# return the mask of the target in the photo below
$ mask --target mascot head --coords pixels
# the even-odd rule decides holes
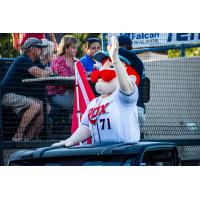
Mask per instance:
[[[117,87],[118,83],[116,76],[116,74],[115,69],[109,56],[109,53],[105,51],[99,51],[94,55],[94,59],[100,63],[101,64],[99,69],[97,69],[92,72],[90,77],[92,82],[96,83],[95,88],[97,92],[98,93],[102,95],[109,94],[113,93]],[[119,57],[129,76],[130,76],[134,77],[136,85],[139,85],[142,71],[140,71],[141,66],[136,66],[136,61],[135,57],[136,55],[130,51],[120,47],[119,52]]]

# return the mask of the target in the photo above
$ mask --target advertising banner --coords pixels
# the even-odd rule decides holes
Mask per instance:
[[[155,47],[166,46],[170,45],[174,45],[191,44],[195,44],[200,43],[200,33],[108,33],[108,43],[110,43],[110,39],[112,35],[116,35],[117,36],[122,35],[126,35],[132,40],[133,44],[133,48],[138,48]]]

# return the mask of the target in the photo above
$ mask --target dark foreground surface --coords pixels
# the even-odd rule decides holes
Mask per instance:
[[[103,166],[166,166],[179,165],[178,158],[178,152],[175,144],[166,142],[140,142],[138,143],[106,143],[98,144],[84,145],[73,147],[68,148],[64,147],[45,147],[32,150],[23,150],[16,152],[10,156],[9,160],[8,165],[15,166],[50,166]]]

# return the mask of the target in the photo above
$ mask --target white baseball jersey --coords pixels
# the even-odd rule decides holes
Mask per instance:
[[[92,138],[92,143],[107,142],[138,142],[140,138],[139,124],[138,121],[137,107],[136,105],[138,97],[138,90],[136,86],[135,92],[129,95],[125,94],[118,89],[114,93],[109,96],[104,98],[100,97],[93,99],[88,105],[86,110],[81,119],[81,124],[88,128],[89,128]]]

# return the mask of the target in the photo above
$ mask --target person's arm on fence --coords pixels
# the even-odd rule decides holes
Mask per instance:
[[[52,75],[52,71],[49,69],[42,69],[36,66],[34,66],[30,68],[29,67],[28,71],[30,74],[38,78],[45,77]]]

